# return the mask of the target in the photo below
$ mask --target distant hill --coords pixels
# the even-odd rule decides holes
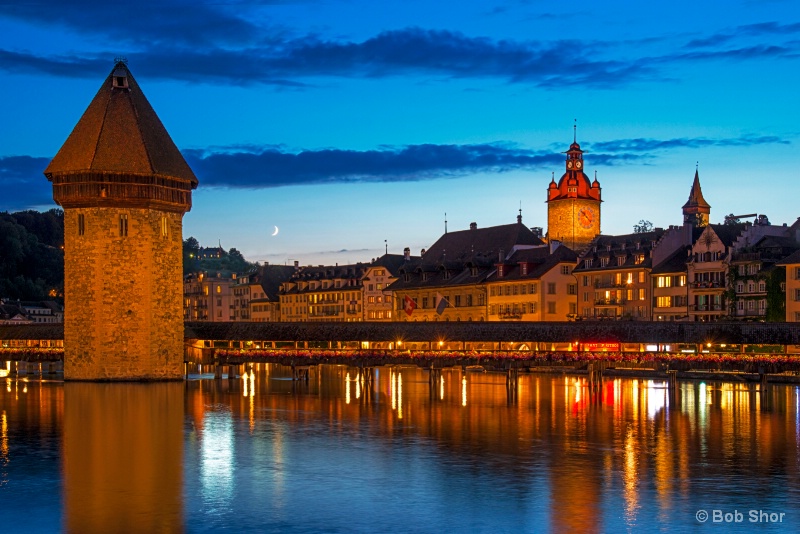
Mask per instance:
[[[64,224],[63,211],[59,209],[52,209],[46,212],[26,211],[12,213],[0,212],[0,297],[24,300],[37,300],[48,299],[63,300],[64,274],[64,261],[63,246]]]
[[[256,268],[256,264],[247,261],[235,247],[226,252],[222,247],[202,247],[194,237],[189,237],[183,241],[183,270],[184,274],[202,271],[213,272],[230,271],[240,273],[248,272]]]

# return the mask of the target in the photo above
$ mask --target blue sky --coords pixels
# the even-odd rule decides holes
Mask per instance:
[[[800,6],[793,0],[711,2],[679,0],[667,3],[507,1],[232,1],[208,3],[184,0],[129,2],[44,0],[0,3],[0,210],[53,207],[50,189],[42,171],[75,125],[119,55],[127,57],[130,69],[200,181],[192,210],[184,217],[184,236],[194,236],[203,244],[238,248],[249,259],[276,263],[327,264],[367,261],[383,253],[428,247],[443,233],[446,212],[449,230],[514,222],[521,204],[525,225],[546,227],[546,190],[552,173],[564,173],[563,154],[572,140],[574,119],[589,175],[597,174],[603,193],[602,233],[627,234],[641,218],[660,226],[679,224],[697,163],[712,222],[721,222],[725,214],[765,213],[773,223],[793,223],[800,214],[797,202],[800,64]]]

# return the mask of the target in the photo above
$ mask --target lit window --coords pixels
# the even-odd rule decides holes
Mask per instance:
[[[85,233],[85,218],[84,214],[78,214],[78,235],[83,236]]]
[[[128,234],[128,215],[124,214],[119,216],[119,235],[122,237],[126,237]]]

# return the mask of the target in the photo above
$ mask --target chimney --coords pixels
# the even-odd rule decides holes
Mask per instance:
[[[410,261],[410,249],[409,247],[405,247],[404,250],[404,261]]]
[[[549,254],[553,254],[556,249],[561,245],[561,242],[557,240],[551,240],[549,244]]]
[[[424,248],[422,248],[420,254],[422,256],[424,256],[426,252],[426,249]]]
[[[504,251],[502,248],[499,250],[498,259],[498,263],[502,264],[504,262],[504,258],[505,254],[504,255]]]
[[[470,230],[477,230],[477,223],[475,222],[471,222],[470,225]]]
[[[296,270],[299,269],[299,262],[300,261],[296,260],[294,262],[294,267]]]

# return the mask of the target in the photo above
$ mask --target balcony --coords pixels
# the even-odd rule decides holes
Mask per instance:
[[[595,299],[595,306],[620,306],[624,305],[628,300],[624,298],[609,298],[607,299]]]
[[[719,304],[694,304],[689,306],[689,310],[692,311],[718,312],[722,312],[724,310],[724,306]]]
[[[599,281],[595,281],[594,287],[598,289],[617,289],[626,288],[628,284],[624,283],[609,282],[603,281],[604,282]]]
[[[696,289],[724,289],[724,285],[718,282],[706,282],[700,281],[702,282],[692,282],[689,284],[691,288]]]
[[[521,320],[523,314],[518,311],[513,311],[511,312],[503,312],[498,314],[499,320]]]

